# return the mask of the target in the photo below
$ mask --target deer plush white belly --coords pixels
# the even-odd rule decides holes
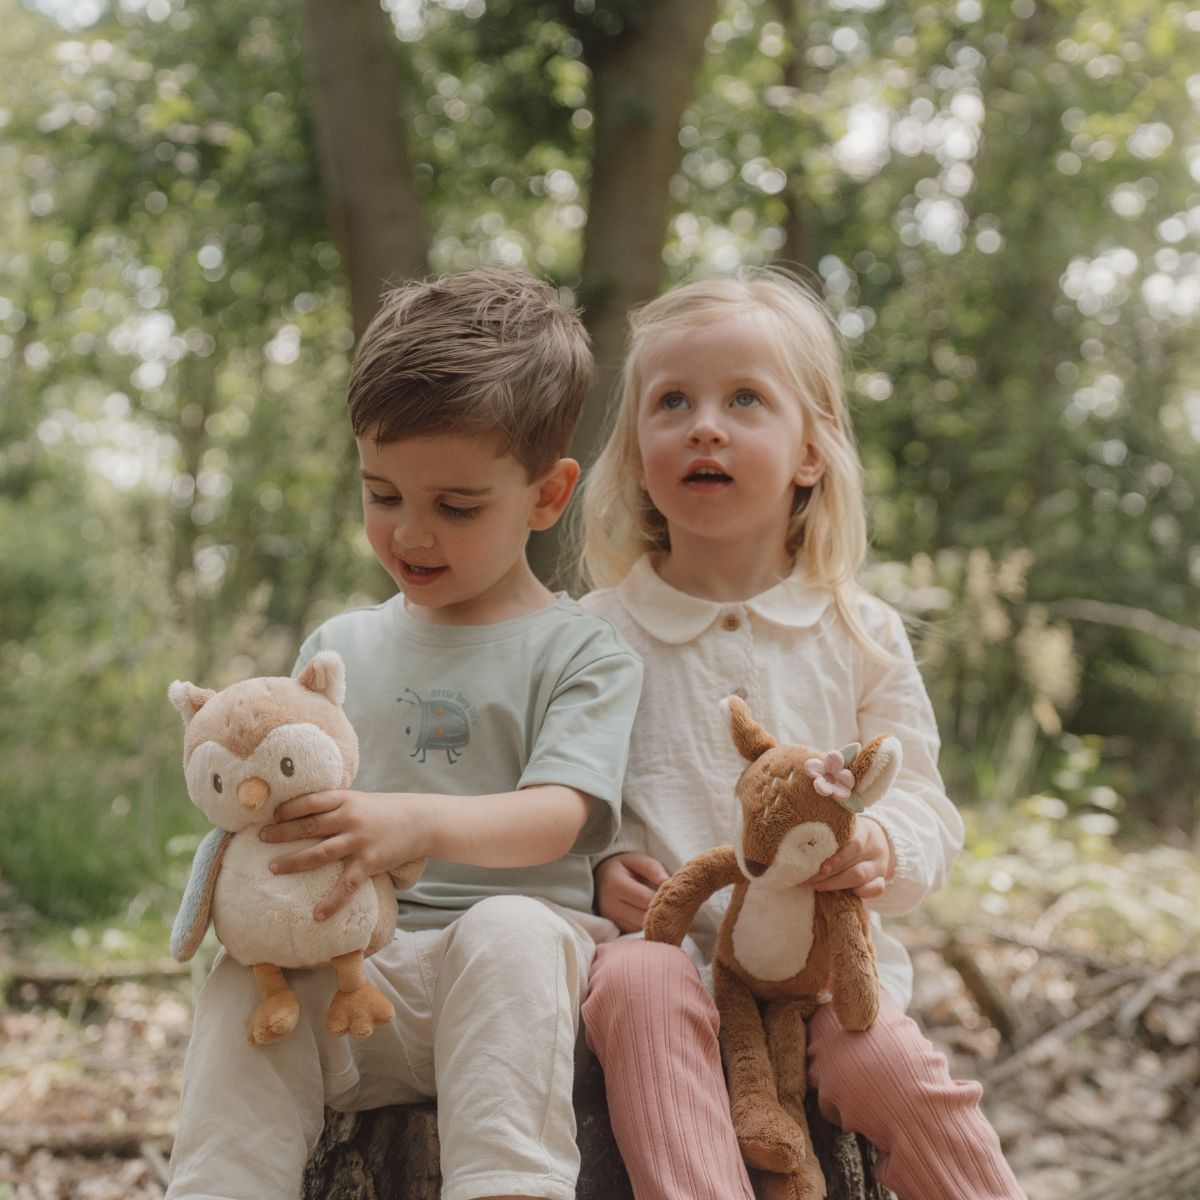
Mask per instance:
[[[900,745],[894,737],[878,737],[862,748],[854,743],[828,755],[801,745],[780,745],[755,722],[744,702],[734,696],[722,702],[736,747],[748,763],[736,785],[738,820],[734,844],[711,850],[689,861],[660,887],[650,906],[645,923],[646,939],[680,945],[700,906],[717,890],[733,884],[734,891],[719,932],[712,972],[734,1124],[745,1159],[763,1172],[767,1200],[818,1200],[827,1190],[813,1150],[804,1109],[807,1018],[828,998],[845,1029],[868,1029],[878,1012],[878,981],[867,916],[861,900],[848,892],[816,892],[808,883],[821,864],[853,835],[856,811],[886,793],[900,768]]]

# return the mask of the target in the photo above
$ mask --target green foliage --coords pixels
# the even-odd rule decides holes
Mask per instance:
[[[1200,21],[1179,1],[932,0],[919,4],[726,0],[682,129],[664,262],[668,277],[784,258],[821,283],[853,358],[849,379],[870,490],[880,592],[918,618],[917,641],[944,734],[946,775],[957,799],[1012,804],[1032,792],[1069,802],[1061,762],[1087,748],[1093,785],[1122,796],[1121,827],[1195,827],[1200,755],[1197,653],[1188,638],[1200,575],[1200,364],[1195,357],[1200,199],[1196,73]],[[163,696],[175,676],[211,683],[288,667],[299,640],[325,613],[386,591],[358,528],[353,456],[342,408],[350,339],[346,300],[318,181],[294,4],[168,1],[85,6],[0,0],[5,39],[0,62],[0,632],[0,753],[10,767],[1,805],[0,871],[35,905],[60,917],[169,904],[199,822],[178,779],[178,719]],[[415,172],[426,204],[435,270],[520,262],[576,286],[595,148],[588,67],[636,36],[644,5],[475,0],[392,6]],[[1081,601],[1104,601],[1131,621],[1079,617]]]

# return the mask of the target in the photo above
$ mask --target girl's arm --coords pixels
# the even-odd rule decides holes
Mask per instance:
[[[864,743],[878,734],[888,733],[898,737],[903,749],[902,768],[892,789],[864,812],[859,819],[876,821],[888,837],[895,856],[895,870],[882,894],[866,901],[868,907],[884,915],[898,915],[911,910],[944,884],[953,861],[962,846],[963,830],[961,817],[947,795],[936,764],[940,743],[933,711],[899,615],[878,601],[869,610],[874,637],[897,658],[890,664],[867,656],[858,708],[859,736]]]

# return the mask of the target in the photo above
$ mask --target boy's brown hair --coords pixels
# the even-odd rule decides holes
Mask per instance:
[[[552,285],[522,270],[483,268],[399,286],[386,293],[355,354],[348,394],[348,408],[355,436],[371,434],[382,444],[414,436],[497,434],[501,453],[510,454],[524,466],[531,480],[539,478],[566,452],[594,373],[589,338],[577,315],[563,305]]]

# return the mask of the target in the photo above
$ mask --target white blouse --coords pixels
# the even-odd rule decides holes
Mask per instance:
[[[800,743],[825,751],[891,733],[902,743],[902,767],[892,790],[864,813],[884,827],[896,853],[896,873],[881,896],[868,901],[881,984],[904,1007],[912,997],[912,967],[904,946],[882,929],[880,917],[907,913],[943,884],[962,842],[962,820],[946,793],[937,768],[939,739],[931,706],[898,613],[878,599],[862,594],[859,617],[872,638],[896,657],[894,664],[872,657],[854,641],[827,590],[808,587],[800,569],[771,589],[743,602],[719,603],[684,594],[661,580],[645,556],[617,588],[595,591],[581,601],[585,611],[607,619],[644,661],[645,676],[623,789],[622,829],[604,856],[634,850],[656,857],[670,872],[698,853],[732,840],[737,808],[733,790],[743,766],[718,707],[721,698],[741,694],[757,720],[779,743]],[[691,936],[704,960],[710,958],[730,891],[726,889],[703,906]]]

